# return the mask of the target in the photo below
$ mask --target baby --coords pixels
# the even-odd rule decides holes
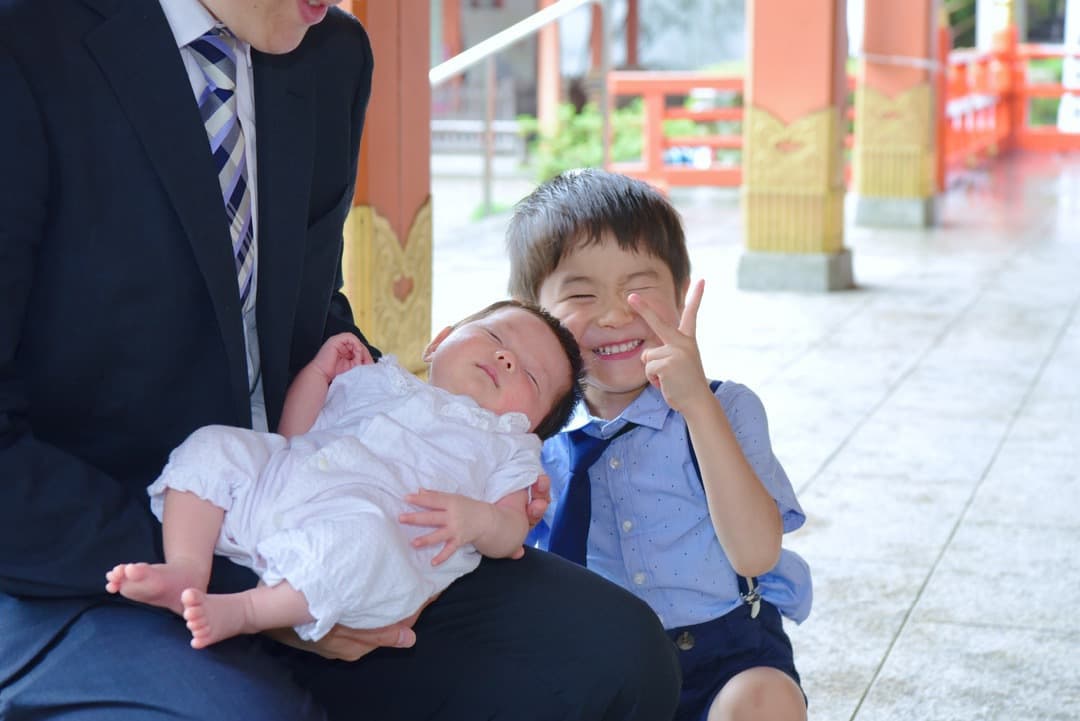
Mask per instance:
[[[277,435],[219,425],[199,429],[174,450],[160,477],[149,488],[152,511],[162,520],[165,563],[122,563],[106,573],[106,591],[174,611],[185,618],[196,649],[236,635],[292,625],[302,639],[318,640],[338,622],[354,628],[379,628],[413,615],[455,579],[474,569],[482,556],[517,557],[528,529],[528,488],[542,471],[539,459],[541,440],[559,431],[580,397],[581,358],[575,338],[554,318],[533,305],[502,300],[440,332],[423,352],[431,380],[423,383],[388,356],[373,364],[369,350],[352,334],[332,336],[290,385]],[[261,579],[258,587],[236,594],[207,594],[213,553],[253,569]]]

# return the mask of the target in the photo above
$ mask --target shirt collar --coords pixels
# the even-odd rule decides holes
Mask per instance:
[[[639,395],[617,418],[609,421],[591,416],[584,400],[577,405],[564,430],[571,431],[591,426],[596,436],[607,437],[620,429],[627,421],[656,430],[661,429],[668,417],[673,411],[664,399],[662,393],[650,384]]]
[[[184,47],[203,35],[219,23],[210,11],[198,0],[159,0],[178,47]]]
[[[161,6],[178,47],[183,48],[215,27],[222,25],[209,10],[198,0],[159,0]],[[237,38],[237,49],[245,58],[249,57],[250,47],[247,43]]]

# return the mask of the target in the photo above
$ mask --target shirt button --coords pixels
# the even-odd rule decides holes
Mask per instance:
[[[633,527],[633,522],[629,520],[624,520],[621,525],[624,532],[630,532]]]
[[[610,468],[614,469],[618,469],[621,465],[621,461],[617,458],[612,457],[609,461]]]
[[[694,636],[689,631],[684,631],[677,637],[675,642],[678,648],[683,651],[688,651],[694,648],[695,642]]]
[[[325,457],[319,456],[317,464],[320,470],[328,470],[329,464]]]
[[[646,576],[644,572],[639,572],[633,575],[633,582],[637,585],[643,585],[646,580]]]

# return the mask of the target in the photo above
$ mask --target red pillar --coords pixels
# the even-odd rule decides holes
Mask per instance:
[[[554,133],[558,125],[558,107],[561,101],[561,67],[559,29],[558,22],[549,24],[539,31],[537,43],[538,52],[537,63],[537,117],[541,132]],[[552,5],[555,0],[538,0],[538,10]]]
[[[345,287],[359,325],[377,346],[400,357],[412,371],[423,371],[422,352],[431,334],[431,305],[430,100],[429,68],[430,0],[347,0],[341,5],[362,20],[371,40],[376,69],[365,124],[352,209],[346,222],[343,267]]]

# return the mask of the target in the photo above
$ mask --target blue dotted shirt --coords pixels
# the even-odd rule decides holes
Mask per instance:
[[[567,481],[569,452],[566,431],[584,428],[591,436],[612,437],[628,420],[641,426],[614,440],[591,468],[592,515],[587,550],[587,567],[635,594],[653,608],[666,628],[697,624],[726,614],[741,603],[736,575],[718,541],[709,516],[704,491],[690,455],[685,420],[668,405],[659,391],[650,386],[617,418],[609,422],[591,416],[582,402],[563,432],[545,441],[542,462],[551,479],[553,499],[559,498]],[[715,391],[747,461],[778,504],[785,533],[800,528],[806,519],[786,474],[772,451],[764,407],[755,393],[741,384],[725,381]],[[763,597],[790,618],[799,623],[808,616],[813,596],[809,569],[803,558],[785,548],[776,567],[758,579]],[[554,499],[545,520],[550,524],[555,508]]]

